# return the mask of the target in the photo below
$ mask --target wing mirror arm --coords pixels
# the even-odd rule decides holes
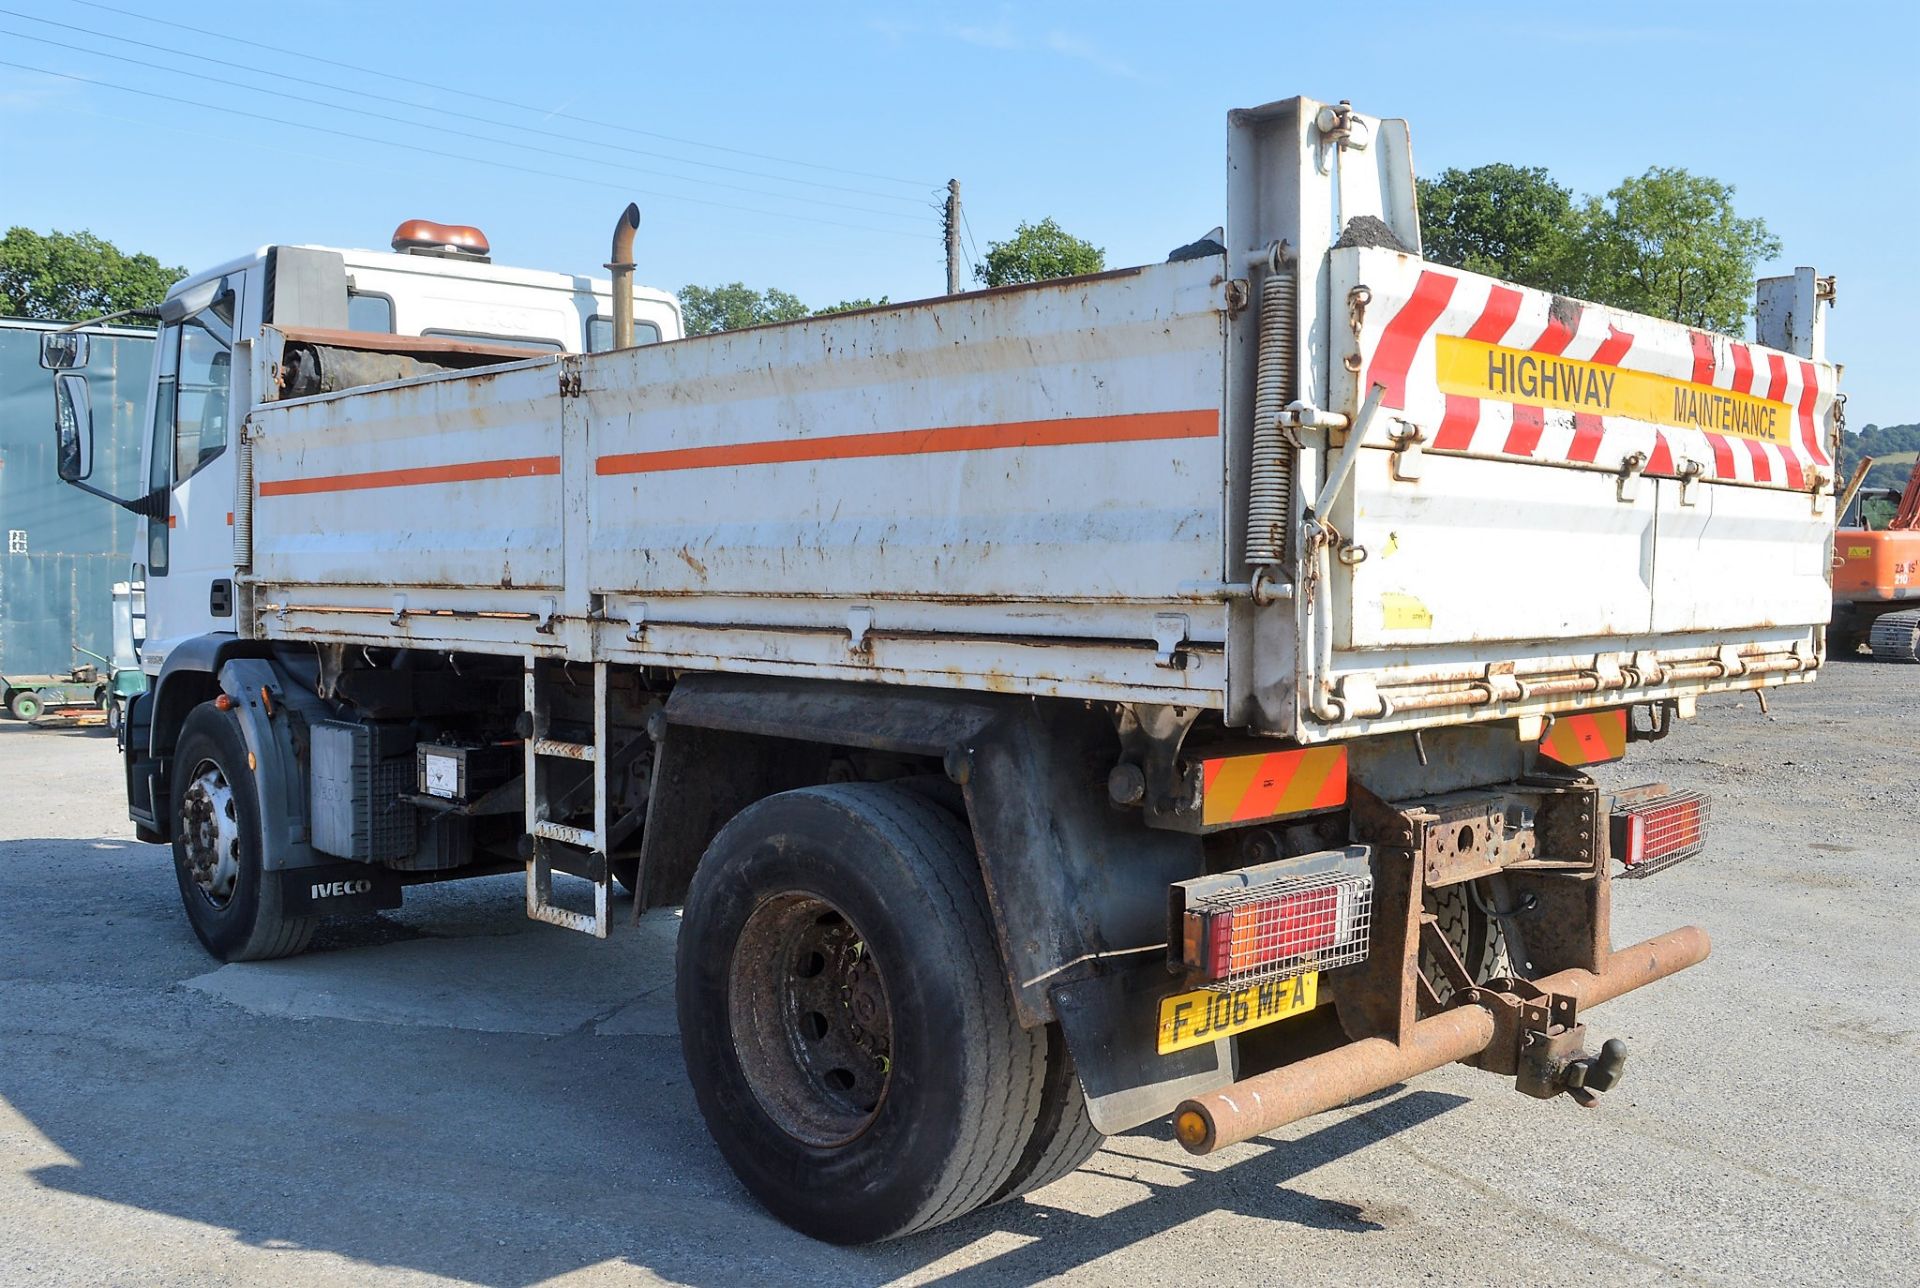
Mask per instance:
[[[157,518],[165,516],[167,512],[167,497],[165,489],[156,489],[138,498],[123,498],[80,479],[63,479],[67,484],[91,495],[100,498],[142,517]]]

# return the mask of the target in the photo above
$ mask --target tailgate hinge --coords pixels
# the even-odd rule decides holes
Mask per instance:
[[[1646,453],[1634,452],[1627,455],[1622,461],[1618,478],[1618,499],[1624,503],[1634,503],[1638,496],[1640,479],[1648,459]]]
[[[1689,459],[1680,466],[1677,476],[1679,483],[1679,505],[1691,507],[1695,505],[1698,500],[1693,490],[1705,472],[1705,466],[1699,462]]]
[[[1426,440],[1424,433],[1419,427],[1397,420],[1390,436],[1394,453],[1391,465],[1392,476],[1396,481],[1416,482],[1422,477],[1423,463],[1423,446]]]

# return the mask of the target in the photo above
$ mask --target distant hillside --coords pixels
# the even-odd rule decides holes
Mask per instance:
[[[1866,480],[1868,486],[1903,487],[1911,473],[1916,456],[1920,456],[1920,424],[1904,424],[1884,427],[1869,425],[1857,433],[1849,432],[1843,435],[1840,451],[1840,477],[1844,483],[1862,456],[1871,456],[1876,461]]]

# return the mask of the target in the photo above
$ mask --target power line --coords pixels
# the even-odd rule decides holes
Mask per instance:
[[[569,160],[686,181],[786,201],[796,201],[884,217],[915,219],[919,217],[909,212],[884,210],[798,194],[777,192],[661,171],[619,162],[608,163],[588,156],[441,126],[441,132],[500,146],[512,147]],[[277,90],[242,84],[233,84],[205,74],[23,33],[0,29],[1,34],[76,52],[221,85],[225,87],[354,114],[397,125],[408,126],[417,124],[396,116]],[[13,14],[10,10],[0,9],[0,14]]]
[[[416,103],[406,99],[355,88],[235,61],[75,25],[0,7],[1,14],[93,37],[211,64],[248,73],[315,87],[339,94],[349,95],[397,105],[417,112],[426,112],[570,142],[587,142],[592,146],[713,170],[799,185],[892,201],[914,201],[912,197],[808,179],[776,174],[603,141],[582,140],[575,135],[432,105]],[[324,103],[319,105],[346,111],[358,111],[342,105]],[[715,182],[685,175],[672,175],[693,182]],[[95,50],[82,50],[105,57],[122,57]],[[260,90],[256,87],[242,85],[238,88],[254,89],[258,92],[281,92]],[[531,147],[531,145],[506,143],[507,146]],[[196,31],[200,29],[187,27],[183,30]],[[159,19],[148,19],[154,22],[163,22]],[[181,70],[183,75],[195,75]]]
[[[926,234],[852,223],[815,216],[776,212],[672,193],[636,189],[576,175],[544,170],[489,158],[472,156],[338,129],[205,102],[0,59],[2,66],[188,106],[193,108],[266,122],[478,165],[486,165],[534,176],[584,184],[606,189],[760,215],[777,220],[795,220],[888,235],[921,238]]]
[[[187,137],[205,143],[205,129],[150,118],[141,118],[110,112],[80,101],[63,108],[99,119]],[[356,166],[360,173],[390,175],[406,178],[415,177],[418,171],[403,169],[399,157],[387,164],[361,157],[351,158],[316,153],[303,153],[303,159],[312,162]],[[846,242],[821,240],[809,229],[783,230],[779,233],[781,246],[803,246],[835,252],[846,249]],[[743,220],[734,226],[765,228],[765,220],[749,224]],[[714,218],[733,224],[729,216],[722,215]]]
[[[364,74],[542,115],[559,115],[582,123],[675,143],[794,166],[926,188],[932,185],[923,181],[805,161],[669,135],[624,124],[571,115],[439,83],[422,80],[243,38],[226,32],[197,27],[91,0],[72,0],[86,6],[153,23]]]

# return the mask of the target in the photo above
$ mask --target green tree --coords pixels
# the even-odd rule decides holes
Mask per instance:
[[[167,267],[146,253],[130,255],[89,232],[43,234],[15,225],[0,240],[0,315],[42,320],[74,321],[129,309],[157,307],[171,284],[185,275],[184,268]]]
[[[1868,424],[1862,430],[1843,433],[1840,443],[1838,469],[1841,479],[1849,479],[1862,457],[1873,457],[1876,463],[1865,478],[1865,486],[1903,487],[1911,473],[1915,456],[1920,454],[1920,424],[1885,426]]]
[[[1049,216],[1036,224],[1020,223],[1009,240],[988,243],[984,263],[974,267],[975,277],[986,286],[995,287],[1099,272],[1105,268],[1105,250],[1066,232]]]
[[[1544,168],[1495,163],[1464,170],[1449,167],[1436,178],[1417,181],[1422,240],[1428,260],[1544,290],[1567,294],[1575,284],[1571,274],[1577,259],[1572,250],[1580,229],[1571,191],[1554,182]]]
[[[679,294],[686,331],[689,336],[703,335],[807,317],[811,311],[795,296],[776,287],[757,292],[738,281],[714,287],[684,286]]]
[[[1782,246],[1760,218],[1741,218],[1733,207],[1733,186],[1674,167],[1653,167],[1639,177],[1626,179],[1603,199],[1588,196],[1583,206],[1577,293],[1615,307],[1672,319],[1691,326],[1725,332],[1741,330],[1751,305],[1755,271],[1759,263],[1778,255]]]
[[[878,299],[862,298],[843,300],[838,303],[818,309],[813,315],[817,317],[885,306],[890,303],[889,297],[883,296]]]

